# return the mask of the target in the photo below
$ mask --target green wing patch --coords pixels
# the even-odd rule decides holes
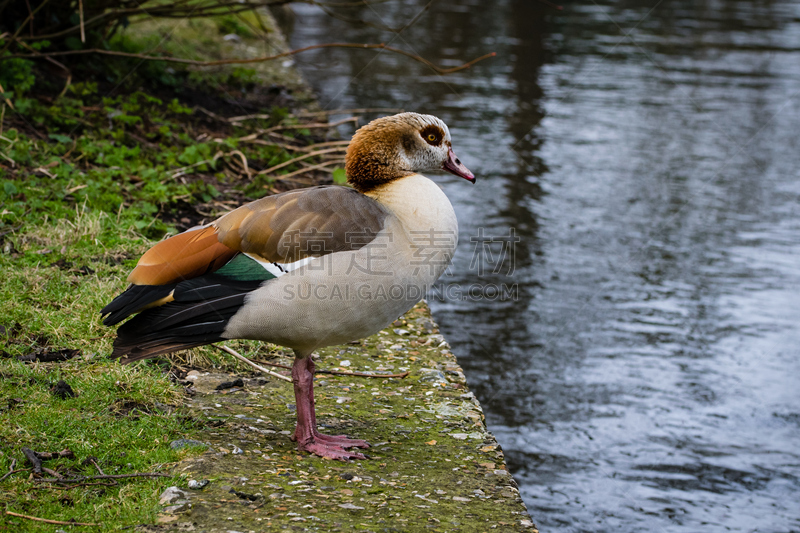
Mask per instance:
[[[241,252],[221,268],[214,273],[228,278],[240,281],[266,281],[277,277],[266,270],[260,263]]]

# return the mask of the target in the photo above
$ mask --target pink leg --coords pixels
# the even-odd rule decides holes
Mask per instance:
[[[297,425],[291,440],[296,441],[299,450],[309,452],[319,456],[342,460],[367,458],[361,453],[347,451],[346,448],[366,448],[370,445],[364,440],[349,439],[345,436],[329,436],[320,434],[317,430],[313,389],[313,380],[315,368],[312,358],[309,356],[304,358],[296,357],[292,369],[292,375],[296,400],[297,418]]]

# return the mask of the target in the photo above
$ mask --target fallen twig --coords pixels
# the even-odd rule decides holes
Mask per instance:
[[[287,174],[278,176],[274,179],[279,180],[285,180],[294,177],[294,176],[316,170],[321,170],[329,167],[333,165],[344,165],[344,160],[340,159],[335,160],[315,165],[310,166]]]
[[[73,521],[62,521],[46,519],[22,514],[17,513],[9,511],[6,511],[6,514],[13,516],[30,520],[42,522],[50,524],[63,525],[91,526],[99,526],[99,523],[84,523]]]
[[[354,109],[338,109],[314,111],[306,111],[295,113],[294,116],[299,117],[305,117],[322,115],[345,114],[377,113],[400,113],[405,110],[398,108],[356,108]]]
[[[96,458],[92,456],[90,456],[83,462],[85,463],[87,462],[95,466],[95,467],[98,471],[100,475],[105,475],[105,474],[99,465]]]
[[[242,167],[243,167],[244,171],[248,178],[252,177],[251,176],[251,171],[249,168],[246,156],[239,150],[233,150],[229,155],[236,155],[240,158]]]
[[[42,478],[35,480],[38,482],[61,483],[80,483],[86,480],[107,479],[121,479],[143,477],[172,477],[168,474],[154,473],[136,473],[134,474],[106,475],[84,476],[80,476],[73,478]]]
[[[350,117],[335,122],[321,123],[312,123],[289,125],[280,125],[268,128],[257,133],[259,133],[291,129],[305,129],[326,128],[330,128],[349,122],[358,122],[358,117]],[[268,115],[257,114],[255,115],[244,115],[230,118],[228,121],[233,122],[242,122],[246,120],[267,119],[272,118]]]
[[[42,474],[42,465],[41,461],[37,456],[35,452],[29,448],[23,447],[21,450],[28,460],[33,466],[35,474]]]
[[[244,357],[234,350],[224,345],[214,345],[215,347],[232,355],[243,362],[265,373],[274,377],[291,383],[292,379],[287,377],[271,371],[254,363],[248,359]]]
[[[249,64],[279,59],[315,49],[332,48],[380,49],[406,56],[429,67],[438,74],[448,74],[464,70],[485,59],[496,56],[495,52],[485,54],[459,66],[450,68],[441,68],[430,61],[416,54],[400,49],[388,46],[384,43],[370,44],[346,43],[325,43],[305,47],[272,55],[246,59],[233,59],[209,61],[204,61],[166,56],[155,56],[143,54],[93,48],[89,49],[46,52],[35,54],[11,54],[0,57],[0,61],[15,58],[33,59],[62,56],[94,54],[134,58],[144,60],[161,61],[184,64],[201,67],[206,67],[233,64]]]
[[[212,159],[207,160],[203,160],[187,166],[179,168],[173,171],[171,175],[170,174],[170,179],[174,179],[183,175],[185,175],[185,171],[206,164],[210,164],[215,162],[219,158],[224,156],[223,151],[217,151]]]
[[[374,378],[403,378],[409,375],[408,371],[398,374],[373,374],[358,372],[326,370],[316,369],[314,373],[323,374],[341,375]],[[280,368],[291,369],[291,366],[276,363],[272,363],[261,361],[259,363]]]
[[[229,120],[216,114],[200,106],[196,106],[195,109],[196,109],[219,121],[226,122]]]
[[[42,471],[49,474],[54,476],[59,479],[63,479],[64,477],[56,471],[46,467],[42,466]]]
[[[332,146],[338,146],[341,150],[345,150],[347,146],[350,142],[350,140],[339,140],[335,141],[328,141],[314,144],[307,147],[315,149],[323,147]]]
[[[65,449],[58,452],[34,452],[39,459],[44,460],[48,460],[60,458],[75,458],[74,454],[70,449]]]
[[[12,458],[9,468],[9,472],[4,475],[0,478],[0,482],[4,481],[5,479],[14,473],[18,471],[19,470],[13,470],[16,465],[16,458]]]
[[[350,376],[354,376],[372,378],[404,378],[411,373],[407,371],[397,374],[373,374],[358,372],[339,371],[327,370],[320,370],[319,373],[328,374]]]
[[[11,100],[6,98],[3,104],[8,103],[9,107],[13,110],[15,109],[12,101]],[[0,94],[5,94],[5,91],[1,83],[0,85]],[[3,115],[5,110],[3,107]],[[2,129],[0,129],[0,133],[2,133]]]
[[[329,148],[321,150],[317,150],[295,158],[289,160],[269,168],[262,170],[258,172],[259,175],[268,174],[275,171],[300,161],[308,158],[335,152],[339,152],[342,150],[339,148]]]

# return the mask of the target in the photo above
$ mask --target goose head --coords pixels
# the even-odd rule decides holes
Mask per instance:
[[[422,172],[444,170],[474,183],[476,178],[459,160],[452,149],[450,133],[446,123],[434,116],[408,112],[377,119],[357,130],[348,147],[346,155],[346,171],[349,183],[357,190],[365,192],[400,178]]]

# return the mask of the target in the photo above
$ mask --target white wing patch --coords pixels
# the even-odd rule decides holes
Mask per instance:
[[[271,274],[276,277],[279,277],[287,273],[295,270],[307,264],[315,258],[313,257],[307,257],[291,263],[282,263],[263,261],[252,255],[245,253],[250,258],[255,261]]]

